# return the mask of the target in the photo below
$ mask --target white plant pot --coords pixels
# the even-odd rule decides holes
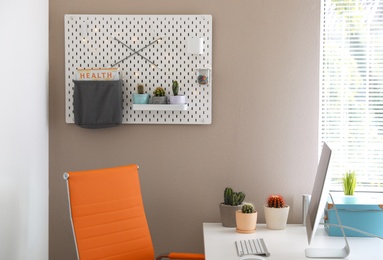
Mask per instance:
[[[290,207],[287,205],[283,208],[271,208],[264,205],[264,211],[266,222],[266,227],[270,229],[279,230],[285,229],[286,227],[289,211]]]
[[[179,95],[175,96],[169,96],[170,105],[171,104],[185,104],[186,102],[186,96],[184,95]]]

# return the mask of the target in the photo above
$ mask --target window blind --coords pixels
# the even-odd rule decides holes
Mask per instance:
[[[320,143],[325,141],[333,151],[329,170],[333,176],[332,183],[332,190],[342,190],[342,177],[346,171],[355,171],[357,175],[357,191],[383,191],[383,0],[322,0],[321,39],[320,94],[320,126],[319,133]]]

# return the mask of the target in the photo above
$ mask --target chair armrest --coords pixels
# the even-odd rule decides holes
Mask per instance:
[[[170,252],[172,253],[163,254],[159,255],[156,259],[156,260],[160,260],[164,258],[173,259],[190,259],[201,260],[205,260],[205,258],[204,254],[188,253]]]

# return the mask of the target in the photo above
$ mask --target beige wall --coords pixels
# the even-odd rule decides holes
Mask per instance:
[[[117,0],[113,1],[95,0],[50,0],[50,6],[50,259],[76,259],[67,207],[66,191],[62,175],[66,171],[136,163],[140,165],[143,196],[156,253],[174,250],[203,252],[202,222],[220,222],[218,208],[225,187],[230,186],[247,194],[246,201],[253,202],[259,212],[259,223],[264,221],[262,206],[269,193],[282,193],[291,207],[289,223],[301,223],[301,194],[311,192],[317,161],[318,96],[319,58],[319,32],[320,0],[208,0],[204,1],[188,0]],[[66,13],[82,14],[213,14],[213,124],[206,125],[125,125],[115,128],[96,130],[87,130],[65,123],[64,84],[64,17]]]

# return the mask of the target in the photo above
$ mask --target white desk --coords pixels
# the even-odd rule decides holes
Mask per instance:
[[[323,227],[319,228],[310,246],[308,244],[304,225],[288,225],[285,230],[270,230],[266,228],[265,224],[257,224],[257,229],[255,233],[251,234],[245,234],[237,233],[234,228],[223,227],[220,223],[203,223],[205,255],[206,260],[236,260],[249,258],[250,256],[238,257],[235,245],[235,240],[243,240],[251,238],[263,238],[270,253],[270,257],[263,257],[267,260],[291,260],[310,259],[305,257],[305,248],[310,247],[325,248],[343,248],[345,244],[343,237],[332,237],[328,236]],[[375,238],[357,237],[349,237],[348,240],[351,250],[350,254],[346,260],[374,260],[383,259],[383,240]]]

